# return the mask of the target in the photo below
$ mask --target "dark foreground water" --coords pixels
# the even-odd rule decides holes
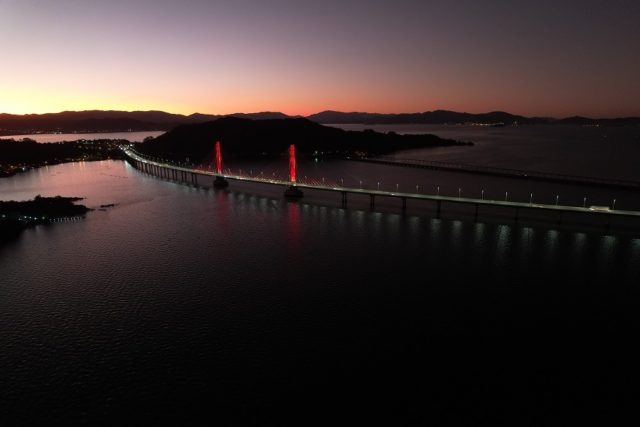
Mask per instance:
[[[390,424],[533,425],[567,424],[582,420],[610,421],[636,415],[639,352],[637,348],[640,265],[640,241],[632,234],[612,234],[493,220],[436,219],[428,212],[412,211],[400,216],[393,206],[370,212],[366,200],[345,210],[338,207],[338,201],[309,197],[298,203],[283,202],[280,189],[234,186],[223,192],[184,186],[144,176],[123,162],[61,164],[0,181],[2,199],[18,199],[41,195],[85,196],[88,207],[117,202],[114,208],[90,213],[85,220],[32,229],[0,248],[0,424],[97,424],[174,423],[295,425],[385,422]]]

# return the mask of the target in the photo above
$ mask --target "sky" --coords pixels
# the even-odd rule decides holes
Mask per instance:
[[[523,115],[561,117],[577,115],[596,117],[640,116],[640,0],[556,0],[552,1],[452,0],[340,0],[0,0],[0,112],[18,114],[95,109],[128,110],[160,110],[182,114],[275,111],[302,116],[325,110],[401,113],[444,109],[477,113],[500,110]]]

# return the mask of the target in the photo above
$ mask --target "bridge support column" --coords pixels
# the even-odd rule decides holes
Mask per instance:
[[[563,220],[563,213],[561,210],[559,214],[558,224],[561,225]]]
[[[375,205],[375,196],[374,194],[370,194],[370,208],[373,209],[374,209]]]
[[[344,208],[347,204],[347,193],[345,192],[341,192],[341,203]]]
[[[290,185],[285,191],[284,193],[285,197],[289,198],[294,199],[302,198],[304,194],[301,190],[294,185]]]
[[[216,189],[220,189],[225,188],[229,186],[229,183],[224,177],[220,176],[216,176],[214,180],[213,181],[213,187]]]
[[[606,225],[605,234],[609,234],[611,226],[611,215],[607,215],[607,220]]]
[[[407,201],[406,197],[402,197],[402,211],[403,213],[406,212],[407,205]]]
[[[441,202],[439,199],[437,202],[436,216],[439,220],[440,219],[441,213]]]
[[[476,223],[478,219],[478,214],[479,204],[476,203],[475,205],[475,209],[474,220]]]
[[[515,221],[518,222],[519,218],[519,209],[517,206],[515,209]]]
[[[191,175],[191,179],[192,183],[194,186],[198,186],[197,174],[196,173],[192,173]]]

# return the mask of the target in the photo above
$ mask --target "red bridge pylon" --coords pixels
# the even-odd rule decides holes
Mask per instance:
[[[218,174],[215,178],[213,182],[213,187],[218,189],[225,188],[229,186],[229,184],[222,174],[222,158],[220,142],[216,140],[215,147],[215,163],[216,173]]]

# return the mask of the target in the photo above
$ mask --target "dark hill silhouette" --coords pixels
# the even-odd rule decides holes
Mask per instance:
[[[146,154],[183,161],[187,158],[196,162],[211,158],[215,141],[221,140],[226,155],[254,156],[262,154],[271,155],[285,154],[290,144],[295,144],[298,152],[303,155],[317,151],[326,154],[342,155],[363,152],[374,154],[388,153],[396,150],[446,145],[457,145],[462,143],[437,137],[433,135],[400,135],[393,133],[381,133],[368,130],[360,132],[346,131],[336,128],[324,126],[306,119],[251,120],[233,117],[225,117],[214,121],[200,124],[182,125],[167,133],[139,145],[139,150]]]
[[[360,112],[346,113],[331,111],[326,111],[307,117],[311,120],[327,124],[349,124],[353,123],[368,124],[437,124],[478,122],[483,123],[500,123],[511,124],[516,122],[521,123],[530,123],[537,120],[498,111],[479,114],[464,113],[442,110],[436,110],[431,112],[415,113],[391,114],[367,113]]]
[[[160,111],[93,111],[67,111],[59,113],[19,115],[0,114],[0,135],[4,135],[47,132],[110,132],[168,130],[182,124],[202,123],[215,120],[221,117],[235,117],[262,120],[290,118],[281,112],[237,113],[223,116],[196,113],[189,115],[172,114]],[[477,114],[440,110],[430,112],[395,114],[356,112],[347,113],[335,111],[326,111],[308,116],[307,119],[323,124],[454,124],[465,123],[506,124],[560,124],[616,126],[631,125],[636,126],[640,125],[640,118],[634,117],[611,119],[595,119],[580,117],[572,117],[560,119],[521,116],[499,111]]]
[[[91,110],[89,111],[67,111],[58,113],[19,115],[0,114],[0,135],[48,132],[63,132],[67,133],[80,132],[115,132],[140,131],[169,130],[181,124],[198,123],[214,120],[223,116],[196,113],[188,116],[157,111],[109,111]],[[277,112],[260,112],[256,113],[237,113],[230,115],[259,120],[264,119],[287,118],[285,114]]]

